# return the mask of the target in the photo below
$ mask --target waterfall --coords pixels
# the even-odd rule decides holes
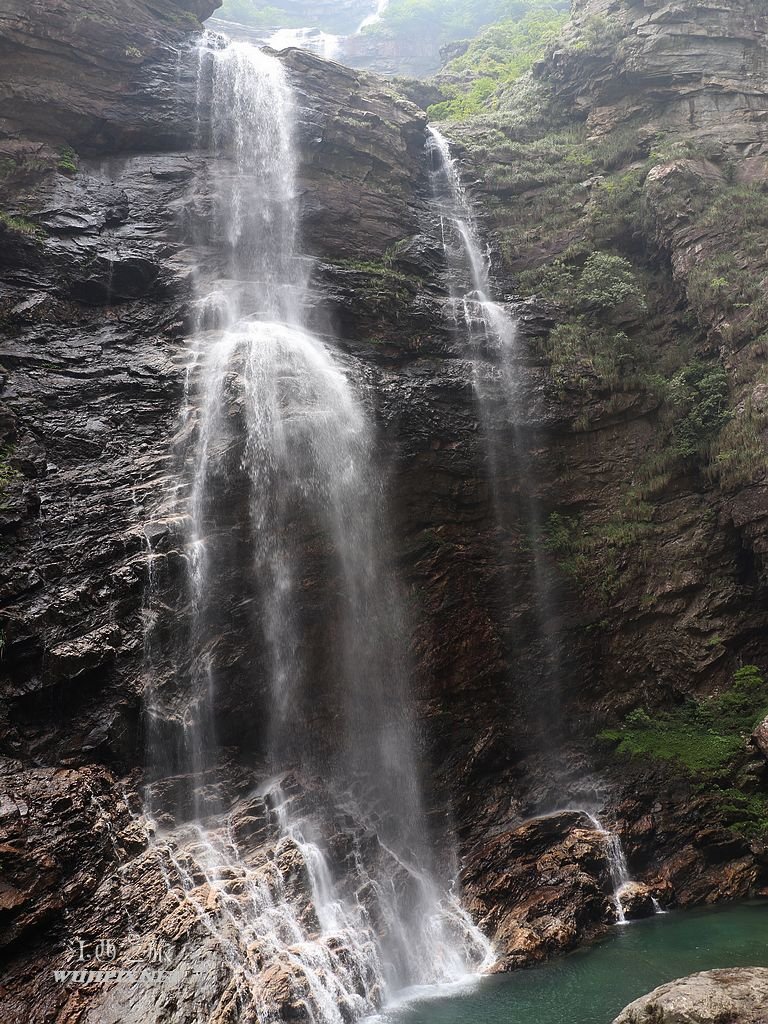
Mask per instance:
[[[435,127],[428,127],[428,141],[433,199],[439,218],[449,280],[451,306],[455,324],[467,340],[466,357],[471,361],[476,402],[482,426],[497,523],[502,532],[512,533],[515,528],[514,510],[502,493],[502,480],[511,480],[518,490],[518,517],[525,533],[523,546],[531,559],[532,613],[546,690],[546,701],[537,700],[539,740],[555,766],[559,753],[558,733],[562,717],[560,713],[561,639],[553,583],[542,552],[543,522],[534,487],[534,474],[524,432],[529,419],[519,368],[522,361],[517,320],[503,304],[493,300],[490,276],[490,258],[481,243],[472,208],[447,140]],[[511,427],[513,442],[510,447],[501,436],[494,419],[500,406],[505,422]]]
[[[621,897],[622,890],[632,881],[626,857],[620,837],[606,829],[597,816],[592,813],[584,811],[594,828],[605,838],[606,847],[613,890],[613,897],[617,918],[617,923],[622,925],[628,923],[623,907]]]
[[[189,487],[178,486],[187,521],[189,631],[179,645],[178,672],[190,690],[177,740],[171,740],[175,695],[147,688],[149,757],[157,790],[172,772],[186,779],[193,797],[169,816],[152,797],[169,887],[181,890],[230,971],[239,1006],[249,1006],[260,1024],[291,1016],[318,1024],[342,1024],[371,1013],[409,986],[452,982],[491,965],[494,953],[459,904],[434,861],[422,800],[417,744],[410,706],[408,653],[398,587],[389,567],[384,488],[375,464],[373,428],[350,369],[330,342],[307,329],[308,273],[299,248],[294,95],[281,61],[249,45],[218,39],[200,53],[200,104],[210,104],[213,208],[198,270],[194,351],[180,433]],[[219,713],[230,698],[233,659],[226,648],[245,633],[254,693],[238,709],[245,735],[258,735],[253,786],[235,806],[227,803],[221,765],[226,760]],[[254,850],[246,841],[255,833],[263,845]]]
[[[390,0],[377,0],[375,10],[370,13],[360,24],[355,34],[360,35],[366,29],[378,23],[389,6]]]
[[[481,416],[487,429],[490,421],[488,406],[493,400],[493,378],[490,387],[480,368],[480,355],[487,354],[500,369],[500,389],[513,425],[523,397],[515,364],[519,358],[517,324],[505,307],[491,299],[490,261],[481,244],[471,206],[447,140],[436,128],[428,127],[433,194],[440,219],[443,243],[449,274],[454,317],[463,324],[473,365],[474,384]],[[527,487],[523,512],[527,522],[528,536],[533,552],[533,586],[536,596],[539,637],[549,649],[548,670],[555,682],[554,695],[559,699],[560,645],[556,630],[547,625],[554,621],[554,597],[540,553],[542,526],[538,504],[531,494],[532,476],[529,460],[521,445],[515,443],[514,468]],[[623,889],[632,881],[620,837],[606,829],[594,814],[569,803],[565,809],[582,810],[605,840],[618,923],[627,923],[620,896]],[[505,512],[499,505],[498,488],[493,479],[501,470],[501,457],[492,439],[486,438],[491,473],[497,504],[497,516],[503,521]],[[558,728],[559,709],[557,700],[549,706],[547,720],[554,733]],[[555,757],[558,751],[551,749],[547,753]]]

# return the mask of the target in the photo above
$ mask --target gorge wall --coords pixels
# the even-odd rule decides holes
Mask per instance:
[[[390,84],[292,50],[282,55],[301,102],[300,202],[304,244],[312,261],[313,327],[337,341],[378,423],[380,463],[394,509],[393,535],[413,633],[414,678],[435,837],[456,830],[467,906],[497,944],[503,968],[567,949],[614,919],[605,841],[578,809],[596,804],[623,838],[633,872],[666,901],[682,904],[746,896],[765,887],[765,761],[755,745],[706,768],[705,782],[666,760],[630,761],[614,748],[628,739],[623,717],[640,708],[648,718],[721,693],[742,665],[766,666],[766,490],[765,277],[768,25],[759,4],[584,0],[560,47],[478,123],[445,126],[491,245],[496,293],[520,318],[523,403],[480,424],[466,339],[446,311],[445,265],[425,150],[426,115]],[[140,816],[147,630],[153,634],[152,680],[183,718],[186,684],[163,653],[185,605],[179,584],[185,559],[171,491],[185,427],[178,414],[185,393],[196,267],[214,268],[220,255],[209,233],[212,181],[196,99],[197,63],[188,39],[212,3],[77,4],[11,4],[0,17],[0,306],[2,389],[0,397],[2,782],[0,809],[0,941],[9,963],[0,980],[5,1020],[134,1020],[120,1001],[52,985],[49,972],[70,954],[73,937],[164,935],[196,977],[162,1019],[196,1021],[195,992],[210,992],[210,1020],[232,1020],[238,1008],[201,923],[167,881]],[[235,601],[217,653],[228,679],[215,715],[226,753],[224,798],[235,806],[239,833],[257,856],[269,813],[245,797],[265,755],[259,658],[243,609]],[[482,427],[524,452],[529,474],[492,477]],[[308,630],[323,594],[323,563],[303,581]],[[557,607],[543,633],[534,582],[544,572]],[[542,535],[531,538],[523,511],[532,494],[542,511]],[[247,566],[216,582],[224,600],[242,591]],[[161,600],[147,607],[149,548]],[[131,1010],[136,1019],[157,1012],[152,989]],[[343,830],[335,837],[340,872],[345,854]],[[563,653],[552,673],[551,643]]]

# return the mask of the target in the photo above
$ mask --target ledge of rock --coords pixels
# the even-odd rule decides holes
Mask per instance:
[[[765,1024],[768,1001],[768,968],[747,968],[716,970],[701,973],[663,985],[625,1008],[612,1024],[639,1024],[650,1021],[656,1024],[721,1024],[724,1020],[731,1024]]]
[[[16,141],[21,137],[98,153],[113,150],[117,140],[129,139],[135,148],[150,148],[158,140],[165,142],[181,133],[173,118],[177,88],[175,55],[188,38],[201,30],[201,23],[221,4],[216,0],[107,0],[95,4],[84,4],[75,0],[9,0],[0,11],[0,50],[4,72],[0,86],[0,139]],[[11,159],[15,154],[6,141],[0,156]]]
[[[752,743],[759,750],[762,755],[768,759],[768,716],[757,726],[752,737]]]
[[[579,0],[573,5],[572,38],[538,65],[535,74],[548,80],[559,96],[588,118],[591,129],[599,131],[642,113],[657,126],[669,131],[684,130],[690,138],[726,140],[745,148],[765,143],[765,123],[757,112],[765,106],[765,81],[757,69],[764,68],[768,45],[760,0],[713,0],[704,4],[695,0]],[[598,31],[594,39],[574,45],[579,32],[588,24]]]

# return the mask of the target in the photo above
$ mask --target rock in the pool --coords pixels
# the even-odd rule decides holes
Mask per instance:
[[[625,1008],[612,1024],[766,1024],[768,1020],[768,969],[764,968],[711,970],[665,984]]]

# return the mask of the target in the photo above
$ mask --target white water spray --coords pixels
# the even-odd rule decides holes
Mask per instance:
[[[339,59],[342,49],[344,37],[337,35],[326,33],[318,29],[306,28],[285,28],[277,30],[267,41],[267,45],[278,51],[293,47],[309,51],[327,60],[334,61]]]

